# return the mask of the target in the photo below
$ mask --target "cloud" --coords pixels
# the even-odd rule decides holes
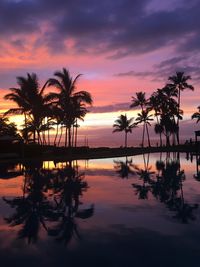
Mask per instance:
[[[183,56],[179,56],[173,57],[159,62],[158,64],[154,64],[150,71],[146,70],[147,71],[137,71],[131,70],[124,72],[114,74],[114,76],[119,77],[137,77],[145,79],[146,78],[150,79],[154,81],[164,82],[167,81],[168,77],[174,74],[179,71],[183,71],[186,75],[190,75],[192,78],[193,82],[198,83],[200,80],[200,68],[199,63],[200,57],[199,55],[195,55],[195,56],[191,55],[187,57]]]
[[[121,77],[126,76],[141,77],[152,76],[153,72],[148,71],[138,72],[134,71],[130,70],[132,71],[123,72],[115,74],[114,75],[114,76]]]
[[[124,102],[126,103],[121,103],[110,105],[100,106],[96,106],[89,108],[88,108],[90,112],[95,113],[102,113],[111,112],[122,111],[126,111],[130,110],[130,103]]]
[[[191,49],[199,52],[199,44],[200,26],[199,13],[200,3],[197,1],[193,1],[189,8],[185,1],[181,1],[185,4],[175,5],[168,5],[165,9],[156,7],[155,1],[124,0],[106,1],[107,0],[98,1],[88,0],[84,1],[78,0],[75,2],[71,0],[55,0],[10,1],[2,0],[0,3],[0,38],[16,38],[16,40],[11,40],[14,46],[18,46],[22,43],[20,40],[23,34],[28,38],[32,33],[37,34],[36,46],[41,43],[48,48],[51,53],[67,51],[69,53],[104,53],[111,59],[118,59],[132,54],[141,54],[154,51],[161,48],[169,46],[174,46],[177,51],[187,51]],[[147,8],[152,2],[150,12]]]

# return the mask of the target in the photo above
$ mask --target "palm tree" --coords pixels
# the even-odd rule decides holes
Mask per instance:
[[[196,122],[197,124],[200,120],[200,106],[196,107],[198,108],[198,112],[195,112],[192,116],[191,118],[194,119],[198,120]]]
[[[154,116],[152,115],[153,114],[149,115],[149,111],[148,109],[146,110],[142,110],[141,113],[136,114],[139,116],[136,119],[136,125],[139,124],[143,123],[143,128],[142,143],[142,147],[144,146],[144,142],[145,128],[147,133],[147,135],[149,148],[151,146],[150,144],[150,140],[149,135],[148,126],[152,125],[150,123],[150,121],[154,120],[150,117]]]
[[[175,90],[172,86],[168,85],[161,89],[157,89],[157,91],[153,93],[148,104],[148,109],[150,110],[154,110],[154,114],[155,114],[157,122],[155,126],[155,132],[159,134],[160,136],[160,145],[162,142],[162,135],[163,133],[166,137],[166,142],[169,146],[170,141],[170,137],[172,134],[173,139],[173,143],[175,144],[177,133],[177,125],[176,120],[178,119],[182,119],[182,111],[178,108],[178,104],[174,97],[177,97],[177,90]],[[178,137],[177,140],[178,142]]]
[[[19,86],[19,88],[10,88],[11,92],[3,97],[13,101],[17,104],[18,108],[13,108],[7,111],[6,114],[24,114],[25,118],[25,129],[27,126],[27,120],[31,122],[33,129],[34,127],[33,136],[34,142],[36,142],[36,132],[38,135],[38,140],[40,140],[40,128],[44,117],[47,115],[48,111],[47,111],[51,103],[52,95],[44,95],[44,86],[40,89],[38,78],[36,74],[34,73],[31,74],[27,73],[27,77],[17,77],[17,83]]]
[[[184,72],[176,72],[176,74],[168,78],[169,81],[173,83],[169,84],[171,87],[178,91],[178,109],[180,109],[181,101],[181,91],[188,89],[193,91],[194,89],[194,87],[186,82],[191,79],[191,76],[187,75],[186,77],[184,74]],[[178,142],[179,144],[179,117],[177,121],[178,131],[177,136]]]
[[[10,109],[5,113],[5,115],[14,114],[18,114],[16,115],[24,114],[25,128],[27,127],[27,115],[30,109],[30,105],[27,100],[27,92],[25,84],[26,84],[26,79],[23,77],[17,77],[17,83],[19,86],[19,88],[10,88],[11,93],[5,95],[4,98],[4,99],[9,100],[11,100],[16,103],[18,107]],[[27,134],[25,137],[25,141],[27,142],[27,136],[28,138]]]
[[[157,123],[156,125],[155,123],[154,130],[156,134],[159,134],[160,138],[160,147],[162,147],[162,134],[164,131],[164,130],[163,126],[159,123]]]
[[[56,78],[52,78],[47,81],[46,84],[48,86],[52,86],[56,87],[59,91],[59,93],[53,93],[51,94],[52,98],[57,99],[57,104],[61,109],[64,115],[63,124],[64,124],[66,128],[65,143],[65,147],[67,144],[67,130],[68,132],[68,146],[71,147],[71,128],[73,124],[72,114],[73,112],[72,108],[75,101],[78,103],[83,104],[87,104],[91,105],[92,103],[92,98],[89,92],[85,91],[82,91],[76,92],[76,84],[78,79],[81,75],[82,74],[77,75],[74,80],[71,76],[69,72],[67,69],[63,68],[62,71],[58,71],[53,74],[57,77]]]
[[[147,103],[147,100],[145,96],[145,92],[136,92],[136,97],[132,97],[132,105],[131,103],[130,107],[133,108],[140,106],[143,111]]]
[[[113,127],[116,128],[112,131],[114,132],[119,132],[124,131],[125,133],[125,147],[127,147],[127,135],[129,131],[131,133],[133,128],[136,127],[135,123],[133,123],[134,118],[132,118],[128,119],[125,113],[125,115],[124,115],[120,115],[113,125]]]
[[[161,124],[160,123],[161,112],[160,107],[160,99],[159,95],[160,89],[157,90],[157,91],[152,94],[149,100],[148,104],[148,108],[151,112],[152,110],[154,111],[154,115],[157,123],[155,124],[154,129],[156,134],[159,134],[160,140],[160,146],[162,146],[162,138],[163,128]]]

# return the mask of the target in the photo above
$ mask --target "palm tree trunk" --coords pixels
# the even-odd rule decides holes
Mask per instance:
[[[166,146],[170,146],[170,140],[168,132],[166,135]]]
[[[72,132],[71,143],[73,144],[71,144],[73,148],[74,145],[74,132],[75,134],[74,128],[75,128],[73,123]]]
[[[160,147],[162,147],[162,134],[163,133],[159,132],[160,143]],[[159,121],[157,114],[156,116],[157,124],[160,124]]]
[[[127,148],[127,132],[125,130],[125,148]]]
[[[25,111],[24,113],[24,118],[25,122],[24,120],[25,124],[25,142],[27,145],[28,141],[28,137],[27,124],[27,117]]]
[[[179,117],[177,120],[177,129],[178,127],[177,132],[177,143],[179,146],[179,140],[180,142],[179,135]],[[179,115],[180,103],[180,87],[179,85],[178,92],[178,113]]]
[[[46,134],[45,127],[46,129],[45,122],[45,117],[43,120],[43,125],[45,126],[43,131],[42,131],[43,145],[47,145],[46,138]]]
[[[42,140],[43,138],[42,144],[45,145],[46,144],[45,135],[44,131],[42,131]]]
[[[147,134],[148,142],[149,148],[151,146],[150,141],[148,127],[146,123],[146,128]]]
[[[77,138],[78,134],[77,136],[78,132],[78,130],[77,119],[76,121],[75,134],[75,147],[77,147]]]
[[[48,125],[48,131],[47,129],[48,133],[48,145],[50,145],[50,134],[49,123]]]
[[[34,128],[33,133],[33,141],[35,144],[36,140],[36,130]]]
[[[68,129],[68,147],[71,148],[71,125]]]
[[[58,146],[60,146],[60,144],[63,132],[63,128],[61,124],[61,129],[59,141],[58,142]]]
[[[58,128],[59,130],[58,123],[57,121],[56,129],[56,133],[54,141],[54,146],[56,146],[56,142],[58,134]]]
[[[145,128],[145,123],[143,124],[143,128],[142,141],[142,147],[144,147],[144,142]]]
[[[65,142],[64,146],[67,147],[67,135],[68,129],[66,125],[65,128]]]
[[[159,133],[160,141],[160,147],[162,147],[162,133]]]
[[[40,134],[40,132],[41,131],[37,130],[38,138],[38,143],[41,144],[42,144],[42,140]]]

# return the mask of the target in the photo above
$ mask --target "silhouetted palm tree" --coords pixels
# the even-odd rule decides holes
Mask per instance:
[[[176,122],[177,118],[182,119],[182,111],[178,108],[178,104],[175,98],[177,95],[177,90],[175,90],[169,85],[168,85],[161,89],[157,89],[157,91],[153,93],[148,104],[148,109],[153,110],[154,110],[157,122],[154,129],[156,133],[159,133],[160,137],[160,143],[162,142],[161,135],[163,133],[166,137],[166,144],[169,145],[170,143],[170,136],[174,137],[173,138],[173,144],[175,144],[175,140],[177,135],[177,131],[178,127]]]
[[[56,78],[52,78],[47,81],[46,85],[48,86],[52,86],[56,87],[59,91],[59,93],[53,93],[51,94],[54,99],[57,99],[57,104],[61,109],[64,114],[63,124],[64,124],[66,128],[65,143],[65,147],[67,144],[67,129],[68,131],[68,146],[71,147],[71,129],[73,122],[71,111],[73,113],[72,107],[75,101],[78,103],[83,104],[87,104],[91,105],[92,103],[92,99],[91,94],[86,91],[82,91],[76,92],[76,85],[78,78],[82,75],[78,74],[75,78],[74,80],[70,75],[69,71],[63,67],[62,71],[58,71],[53,74],[57,77]]]
[[[176,72],[176,74],[172,76],[169,77],[168,80],[173,83],[170,84],[171,88],[173,88],[178,91],[178,109],[180,109],[181,103],[181,91],[183,91],[187,89],[194,90],[194,87],[186,82],[191,79],[191,76],[186,76],[185,77],[184,72]],[[177,136],[178,140],[178,144],[179,142],[179,116],[177,121],[178,131]]]
[[[142,110],[142,112],[147,104],[147,100],[145,96],[145,92],[136,92],[136,97],[132,97],[132,105],[131,103],[130,107],[133,108],[140,106]]]
[[[154,130],[156,134],[159,134],[160,138],[160,146],[162,146],[162,134],[164,130],[163,126],[161,124],[157,123],[156,125],[155,123]]]
[[[136,124],[135,122],[136,126],[138,124],[143,124],[143,128],[142,141],[142,148],[144,145],[144,141],[145,129],[146,129],[148,141],[149,148],[151,146],[150,141],[149,133],[148,128],[151,124],[150,125],[150,121],[153,121],[152,116],[154,115],[149,115],[149,111],[148,109],[146,110],[142,110],[141,113],[138,113],[137,116],[136,120],[135,118]]]
[[[132,133],[132,129],[136,127],[135,123],[133,123],[134,118],[132,118],[128,119],[125,113],[125,115],[124,115],[120,115],[113,125],[113,127],[116,128],[112,131],[114,132],[119,132],[124,131],[125,133],[125,147],[127,147],[127,136],[128,132]]]
[[[11,93],[5,95],[5,99],[13,100],[18,106],[17,108],[13,108],[7,111],[6,114],[24,114],[25,118],[25,128],[27,125],[27,118],[32,125],[34,129],[33,135],[34,143],[36,140],[36,131],[38,135],[38,140],[41,140],[40,135],[40,128],[44,117],[47,116],[48,111],[47,111],[50,104],[51,99],[51,95],[44,95],[44,87],[40,89],[37,75],[34,73],[31,74],[27,73],[27,77],[17,77],[17,82],[20,88],[10,88]]]

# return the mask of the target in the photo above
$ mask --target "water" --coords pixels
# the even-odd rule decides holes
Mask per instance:
[[[200,212],[199,208],[200,200],[200,177],[196,157],[186,159],[185,154],[179,155],[153,154],[125,158],[107,159],[61,163],[57,162],[39,162],[35,161],[24,164],[0,164],[0,254],[2,266],[88,266],[188,266],[192,267],[200,266],[199,260],[200,250]]]

